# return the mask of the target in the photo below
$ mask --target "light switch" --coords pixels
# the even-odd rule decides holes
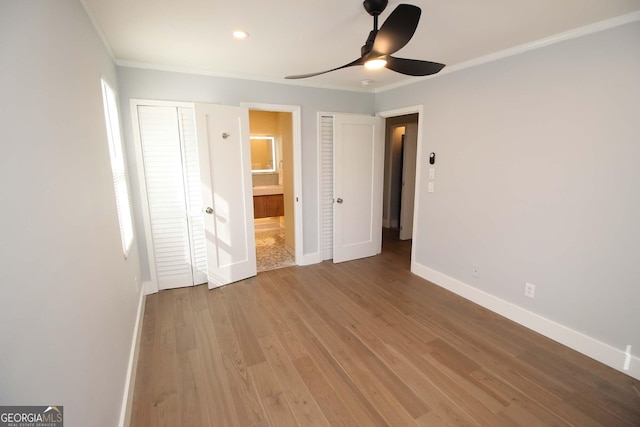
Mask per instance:
[[[435,179],[435,168],[429,168],[429,179],[431,179],[431,180]]]
[[[428,185],[428,192],[430,193],[434,192],[434,182],[429,182]]]

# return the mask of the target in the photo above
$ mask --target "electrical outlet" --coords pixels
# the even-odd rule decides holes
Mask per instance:
[[[525,282],[525,286],[524,295],[529,298],[534,299],[535,297],[535,285],[530,283]]]
[[[473,264],[472,267],[472,276],[475,277],[480,277],[480,269],[479,265],[475,264]]]

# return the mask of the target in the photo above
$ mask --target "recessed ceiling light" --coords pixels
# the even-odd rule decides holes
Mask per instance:
[[[248,37],[249,35],[247,32],[239,30],[233,32],[233,36],[238,39],[244,39]]]

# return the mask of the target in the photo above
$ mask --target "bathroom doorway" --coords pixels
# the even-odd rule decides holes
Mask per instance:
[[[294,154],[294,113],[287,111],[275,111],[250,108],[249,115],[254,213],[257,271],[261,272],[296,265],[296,210]]]

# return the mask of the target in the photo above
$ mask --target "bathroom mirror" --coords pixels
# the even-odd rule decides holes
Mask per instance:
[[[251,150],[251,156],[252,172],[257,173],[276,172],[275,138],[272,136],[250,136]]]

